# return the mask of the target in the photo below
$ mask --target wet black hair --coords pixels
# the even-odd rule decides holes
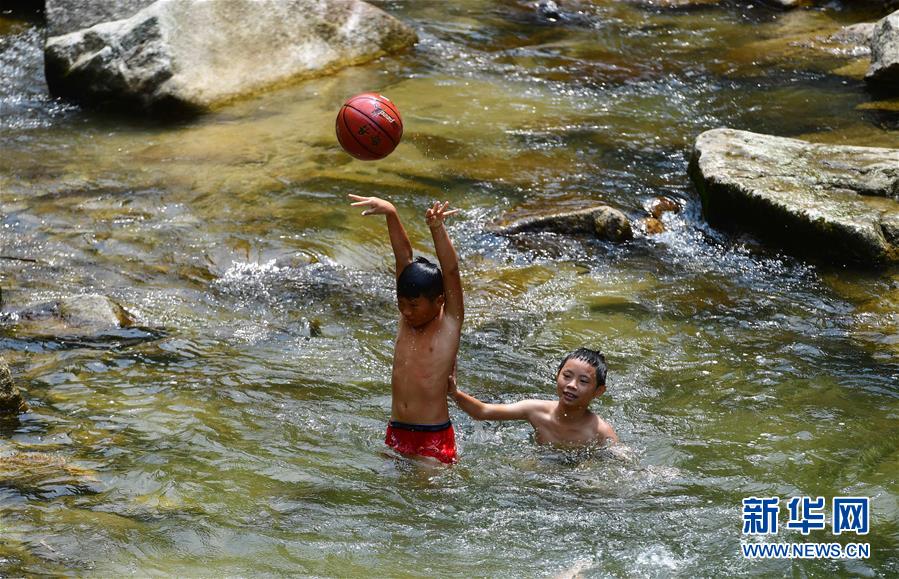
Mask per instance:
[[[397,280],[397,296],[413,299],[423,295],[432,301],[444,293],[443,276],[438,266],[424,257],[419,256],[403,270]]]
[[[575,350],[566,355],[562,360],[557,370],[556,376],[558,376],[565,364],[571,359],[575,359],[583,361],[589,364],[595,368],[596,380],[596,388],[605,385],[607,373],[607,366],[605,356],[599,351],[581,347]]]

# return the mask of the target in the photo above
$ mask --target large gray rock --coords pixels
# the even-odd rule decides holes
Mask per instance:
[[[633,231],[629,220],[622,212],[607,206],[599,206],[578,211],[557,213],[523,218],[504,224],[495,225],[492,229],[501,234],[513,234],[525,232],[549,232],[578,235],[588,235],[607,240],[619,242],[633,238]]]
[[[127,327],[133,324],[133,320],[120,305],[108,297],[97,294],[84,294],[61,299],[58,303],[58,310],[60,318],[70,327],[77,328],[103,329]]]
[[[871,41],[871,65],[866,75],[865,79],[871,86],[895,94],[899,94],[899,9],[877,23]]]
[[[136,105],[146,109],[203,111],[221,103],[302,78],[323,74],[345,66],[362,63],[413,44],[417,38],[411,28],[381,10],[360,0],[159,0],[127,19],[98,24],[90,28],[48,39],[45,48],[45,66],[48,85],[53,94],[92,104],[103,103],[130,107]]]
[[[45,0],[46,33],[48,37],[58,36],[85,29],[100,23],[120,20],[131,16],[155,2],[155,0]]]
[[[834,262],[854,262],[875,267],[899,262],[899,149],[825,145],[728,129],[715,129],[701,134],[695,142],[689,169],[690,175],[701,196],[704,214],[710,223],[720,227],[746,229],[762,237],[775,240],[783,246],[814,254]]]
[[[864,22],[843,27],[833,34],[828,37],[827,40],[841,45],[847,47],[849,52],[854,55],[869,55],[872,40],[876,27],[876,23],[872,22]]]
[[[14,384],[9,367],[4,359],[0,357],[0,415],[9,414],[15,414],[27,410],[27,405],[19,390]]]

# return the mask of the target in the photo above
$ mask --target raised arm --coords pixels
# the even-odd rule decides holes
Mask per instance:
[[[426,214],[426,220],[431,231],[437,256],[443,276],[445,300],[444,310],[445,314],[457,320],[461,323],[464,317],[464,306],[461,281],[459,268],[458,257],[446,230],[444,221],[447,216],[457,213],[458,209],[447,211],[449,203],[435,202]]]
[[[408,264],[412,262],[413,256],[411,244],[394,206],[388,201],[375,197],[366,197],[349,194],[349,198],[354,201],[350,206],[362,206],[367,208],[362,212],[362,216],[381,214],[386,215],[389,236],[396,262],[395,274],[397,279]]]

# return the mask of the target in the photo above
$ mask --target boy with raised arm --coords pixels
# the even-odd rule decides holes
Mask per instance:
[[[349,195],[353,206],[365,207],[362,215],[385,215],[396,264],[397,301],[400,314],[394,356],[392,376],[392,409],[385,440],[386,445],[405,455],[431,457],[445,463],[456,462],[455,433],[449,418],[447,399],[448,378],[454,367],[459,346],[464,310],[458,258],[444,225],[444,219],[458,210],[446,210],[450,204],[437,202],[426,212],[426,220],[431,232],[440,267],[423,257],[413,258],[411,245],[394,206],[381,198]]]
[[[476,420],[526,420],[534,427],[537,443],[567,446],[583,446],[618,442],[618,437],[611,425],[589,410],[590,401],[604,393],[607,369],[605,358],[600,352],[580,347],[563,358],[556,375],[557,401],[530,399],[508,404],[487,404],[461,391],[456,386],[455,371],[450,375],[448,389],[460,408]]]

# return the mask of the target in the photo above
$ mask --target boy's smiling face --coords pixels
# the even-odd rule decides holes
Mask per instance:
[[[605,391],[605,384],[597,387],[596,370],[592,365],[581,359],[571,358],[563,365],[557,376],[557,393],[559,397],[559,403],[566,406],[586,407],[591,400]]]

